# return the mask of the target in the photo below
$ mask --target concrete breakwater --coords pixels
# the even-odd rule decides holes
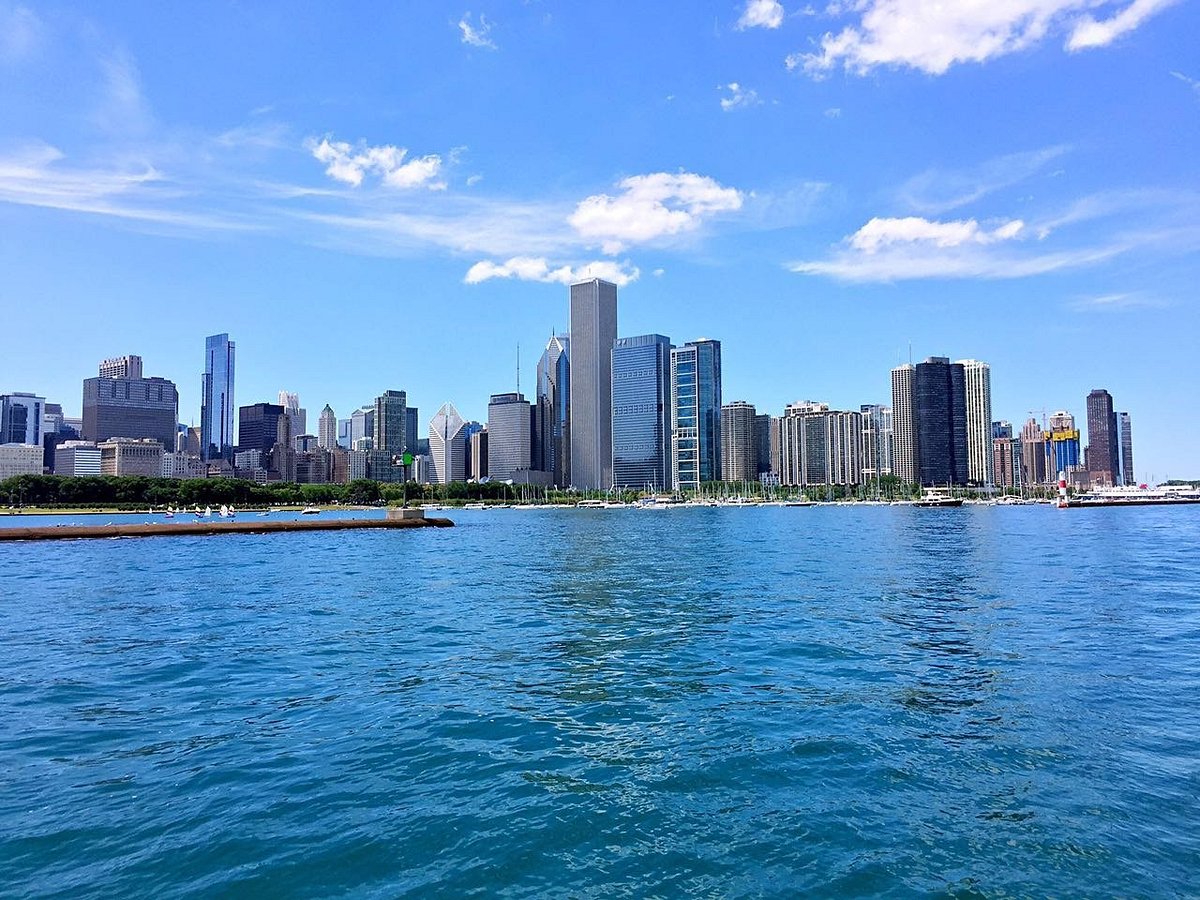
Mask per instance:
[[[89,538],[180,536],[184,535],[257,534],[281,532],[438,527],[452,527],[454,523],[446,518],[426,518],[417,510],[394,510],[385,519],[311,519],[287,521],[234,521],[223,519],[211,521],[161,522],[95,525],[70,525],[0,528],[0,541],[81,539]]]

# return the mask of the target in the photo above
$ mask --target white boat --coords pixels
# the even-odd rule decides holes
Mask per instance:
[[[235,514],[234,510],[230,507],[224,504],[220,507],[219,514],[221,518],[233,518]]]
[[[321,512],[320,508],[316,506],[305,506],[301,511],[301,515],[315,515]]]
[[[950,495],[943,490],[935,488],[927,488],[920,499],[912,501],[912,505],[916,507],[934,507],[938,508],[961,507],[964,502],[963,498],[957,498]]]

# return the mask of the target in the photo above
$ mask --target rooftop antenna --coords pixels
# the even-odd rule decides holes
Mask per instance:
[[[520,392],[520,346],[518,340],[516,347],[516,388],[518,395]]]
[[[909,365],[912,365],[912,346],[910,341],[908,345],[908,349]]]

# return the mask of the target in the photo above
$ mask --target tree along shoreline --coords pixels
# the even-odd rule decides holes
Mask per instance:
[[[224,504],[240,508],[317,505],[363,506],[432,503],[450,505],[473,503],[573,503],[583,499],[607,499],[631,502],[655,492],[628,490],[584,492],[495,482],[434,485],[413,483],[384,483],[364,479],[342,484],[299,484],[292,482],[259,482],[227,478],[177,479],[136,476],[90,476],[20,475],[0,482],[0,503],[12,508],[138,510],[155,507],[191,508]],[[716,482],[703,485],[700,491],[675,495],[684,499],[698,497],[715,499],[741,497],[751,500],[906,500],[920,495],[920,488],[889,475],[861,486],[768,487],[756,482],[732,483]],[[1027,491],[1027,496],[1044,497],[1054,493],[1054,489],[1043,487]],[[979,496],[979,492],[965,487],[954,492],[968,498]]]

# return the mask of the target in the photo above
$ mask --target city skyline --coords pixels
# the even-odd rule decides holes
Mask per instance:
[[[171,7],[0,3],[0,228],[6,277],[0,291],[15,341],[0,366],[0,390],[36,392],[79,416],[77,386],[101,358],[141,353],[149,370],[177,383],[183,422],[200,424],[195,335],[229,332],[240,344],[237,401],[269,402],[283,384],[317,409],[352,410],[397,384],[426,412],[453,397],[465,419],[485,419],[487,395],[514,387],[508,348],[567,327],[562,288],[585,274],[614,279],[622,290],[621,336],[666,332],[678,343],[712,334],[723,342],[727,394],[775,411],[808,396],[842,409],[888,401],[890,366],[956,350],[991,364],[994,417],[1022,423],[1030,410],[1072,408],[1097,384],[1107,385],[1137,420],[1138,471],[1161,477],[1194,475],[1200,423],[1174,416],[1200,372],[1188,346],[1200,323],[1195,305],[1200,187],[1193,149],[1200,134],[1200,79],[1191,38],[1200,26],[1197,4],[1130,4],[1111,0],[1088,7],[1038,0],[1037,29],[1013,13],[943,5],[926,33],[953,36],[940,46],[887,32],[869,3],[825,9],[722,3],[702,12],[681,3],[613,11],[500,2],[470,18],[447,8],[386,9],[363,19],[316,7],[298,15],[280,4],[216,5],[203,23]],[[546,73],[570,68],[582,39],[612,64],[596,77],[547,86]],[[459,367],[420,341],[367,340],[385,321],[428,339],[454,340]],[[333,65],[326,40],[358,51]],[[323,62],[296,68],[295,53]]]

